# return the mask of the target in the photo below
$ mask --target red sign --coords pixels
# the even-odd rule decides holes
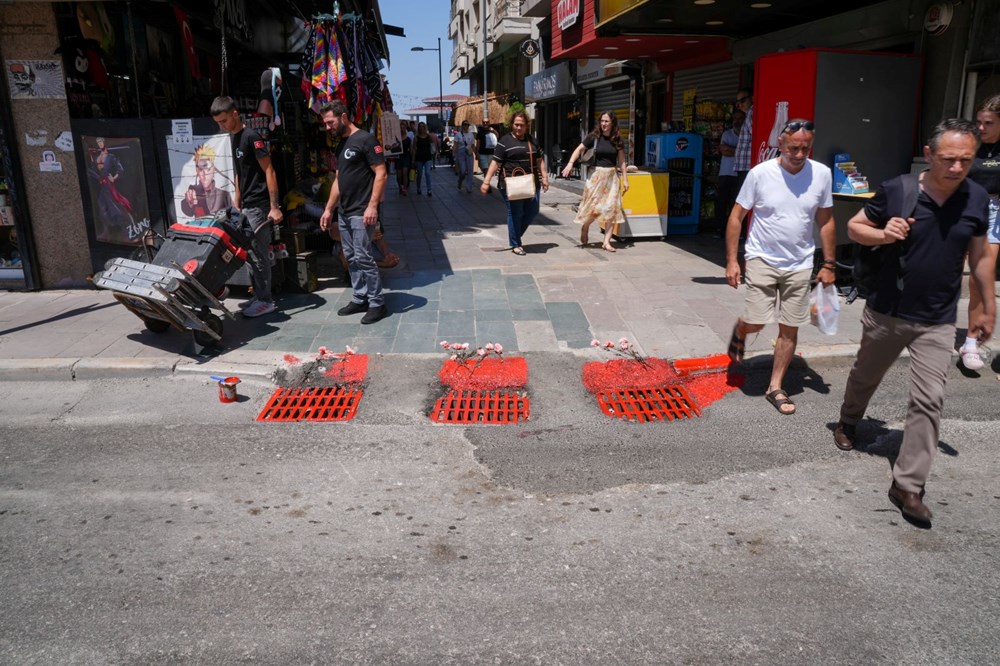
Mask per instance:
[[[580,17],[581,9],[581,0],[558,0],[556,7],[556,20],[557,24],[561,30],[565,30],[575,24]]]

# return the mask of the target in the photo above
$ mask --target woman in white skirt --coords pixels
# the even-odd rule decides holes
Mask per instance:
[[[600,219],[606,229],[602,248],[609,252],[615,252],[611,239],[616,223],[624,222],[621,200],[622,192],[629,190],[624,145],[620,136],[618,122],[614,112],[609,110],[601,114],[598,127],[586,136],[570,157],[562,173],[563,177],[569,177],[575,163],[586,150],[594,149],[595,166],[586,184],[575,221],[582,225],[580,240],[583,247],[588,244],[589,226],[596,220]]]

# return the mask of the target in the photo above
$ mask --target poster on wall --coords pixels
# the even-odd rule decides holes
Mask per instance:
[[[235,192],[231,140],[228,134],[175,137],[171,135],[166,138],[169,157],[173,208],[177,221],[181,222],[198,218],[211,217],[218,211],[232,206]]]
[[[381,120],[381,132],[382,144],[385,149],[387,157],[398,156],[402,151],[402,145],[401,128],[399,118],[397,114],[393,112],[383,112]]]
[[[57,60],[8,60],[5,63],[9,85],[9,91],[11,99],[66,99],[66,92],[62,64]]]
[[[100,242],[124,245],[138,245],[144,231],[150,227],[149,205],[147,199],[141,140],[137,138],[107,138],[91,136],[81,136],[86,157],[87,179],[93,215],[95,239]]]

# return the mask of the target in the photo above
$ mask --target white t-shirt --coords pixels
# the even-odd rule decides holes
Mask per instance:
[[[746,259],[760,258],[772,267],[782,270],[797,271],[812,268],[815,249],[814,228],[817,210],[823,208],[833,208],[831,169],[823,164],[810,159],[797,174],[791,174],[780,166],[780,157],[759,164],[750,170],[736,200],[740,206],[753,212],[745,248]]]

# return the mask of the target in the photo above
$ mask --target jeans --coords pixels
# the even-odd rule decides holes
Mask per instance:
[[[272,275],[270,253],[270,247],[273,237],[272,223],[266,220],[267,212],[259,208],[246,208],[242,210],[251,228],[255,229],[252,245],[254,252],[250,254],[248,264],[254,296],[257,300],[268,302],[273,300],[271,289]]]
[[[416,161],[416,181],[418,193],[421,189],[421,184],[422,178],[426,180],[426,186],[427,192],[431,192],[431,168],[433,164],[433,157],[432,160],[426,161]]]
[[[466,188],[471,190],[473,186],[473,157],[466,149],[459,149],[456,159],[458,166],[458,186],[460,190],[464,179]]]
[[[509,242],[511,248],[522,246],[521,238],[539,211],[540,205],[540,194],[537,189],[534,198],[512,201],[508,199],[505,190],[501,190],[507,210],[507,219]]]
[[[348,265],[353,291],[352,302],[361,303],[367,301],[370,307],[381,307],[384,303],[384,298],[380,273],[372,255],[372,240],[377,225],[366,225],[363,216],[344,217],[341,213],[338,218],[342,248]]]

